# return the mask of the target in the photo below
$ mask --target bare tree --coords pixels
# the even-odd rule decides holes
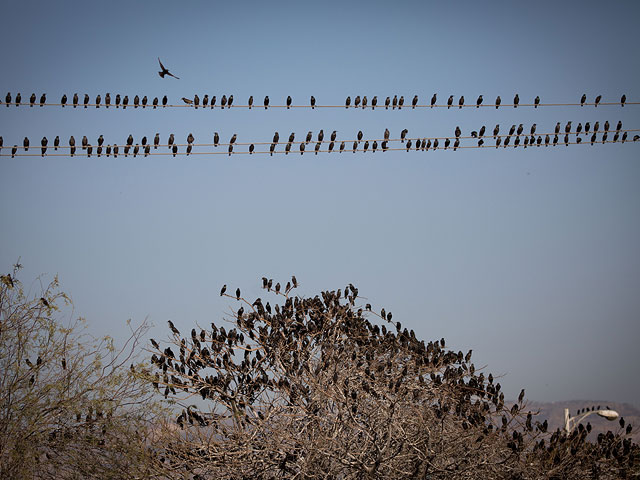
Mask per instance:
[[[95,339],[84,331],[84,320],[66,316],[72,305],[70,298],[60,291],[57,278],[35,292],[27,294],[18,278],[19,265],[15,265],[12,273],[1,276],[0,293],[0,478],[149,478],[161,471],[152,446],[154,414],[164,414],[151,399],[148,384],[145,379],[132,373],[140,339],[147,329],[146,323],[131,329],[130,339],[118,350],[111,338]]]

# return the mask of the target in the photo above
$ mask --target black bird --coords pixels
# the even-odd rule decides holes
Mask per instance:
[[[32,93],[30,99],[30,107],[33,107],[34,103],[35,105],[36,98],[36,94],[34,93]]]
[[[594,133],[597,133],[599,129],[599,121],[596,121],[595,125],[594,123]]]
[[[174,144],[172,147],[172,151],[173,157],[175,157],[178,151],[178,149],[177,145]],[[115,153],[115,150],[114,151]]]
[[[289,109],[291,105],[292,101],[292,100],[291,96],[288,96],[286,101],[287,109]]]
[[[202,102],[203,108],[206,108],[208,106],[209,98],[208,94],[205,94]]]
[[[324,138],[324,134],[323,129],[321,129],[318,134],[318,138],[317,136],[319,142],[322,142]]]
[[[16,106],[19,106],[21,102],[21,95],[19,92],[16,96],[15,102]]]
[[[135,95],[134,100],[134,108],[138,108],[140,99],[139,100],[139,95]]]
[[[390,136],[390,132],[389,132],[388,128],[386,128],[384,134],[384,140],[389,140]]]
[[[285,153],[287,156],[289,152],[290,152],[292,144],[290,142],[286,144],[285,149]]]
[[[17,145],[12,146],[11,157],[14,158],[18,148]]]
[[[188,136],[187,139],[188,144],[192,144],[194,141],[195,140],[191,132]]]
[[[583,124],[579,123],[576,128],[576,135],[579,135],[582,131],[582,125]]]
[[[100,106],[101,99],[101,95],[99,94],[98,93],[95,100],[96,108],[99,108]],[[84,103],[84,108],[87,108],[87,104],[89,103],[89,98],[87,94],[85,94]]]
[[[71,156],[74,156],[76,149],[75,144],[75,140],[73,136],[71,136],[69,140],[70,152]]]
[[[507,136],[504,141],[503,148],[505,148],[509,145],[510,139],[512,137],[508,136]]]
[[[129,100],[128,95],[125,95],[123,99],[122,106],[123,104],[123,109],[126,109],[127,104],[128,106]]]
[[[439,142],[438,138],[435,138],[433,144],[434,150],[438,149],[439,143]]]
[[[454,143],[454,151],[456,151],[460,144],[460,142],[459,138],[456,138],[455,142]]]
[[[624,93],[621,97],[620,103],[621,101],[621,105],[623,108],[626,102],[626,96]]]
[[[348,96],[345,101],[345,108],[347,108],[348,109],[351,103],[351,98],[352,97]]]
[[[487,128],[483,125],[480,129],[479,132],[479,136],[482,137],[484,136],[486,129]]]
[[[374,140],[372,145],[372,149],[373,153],[375,153],[377,149],[378,145],[377,141]]]
[[[11,96],[10,92],[6,94],[5,100],[6,106],[9,107],[9,105],[11,102]]]
[[[418,103],[418,95],[415,95],[412,101],[412,108],[415,109],[415,108]]]
[[[167,95],[163,96],[162,102],[162,106],[165,107],[166,107],[168,100],[167,96],[165,96]]]
[[[398,101],[397,95],[394,95],[394,97],[392,101],[392,109],[395,109],[397,105]]]
[[[113,148],[113,152],[114,158],[117,158],[118,153],[119,149],[118,145],[114,145]],[[177,147],[175,147],[175,151],[177,151]],[[174,151],[174,155],[175,157],[175,153]]]
[[[523,131],[523,124],[519,124],[518,128],[517,129],[517,135],[521,135]]]
[[[514,108],[518,108],[517,107],[519,103],[519,96],[520,95],[516,94],[513,101],[514,105]]]
[[[214,132],[214,146],[217,147],[219,143],[219,136],[218,132]]]
[[[362,108],[365,109],[367,105],[367,96],[365,96],[367,95],[363,96],[362,103]]]
[[[607,132],[609,131],[609,128],[610,126],[608,121],[609,120],[605,121],[604,126],[604,131]]]
[[[354,102],[354,107],[357,108],[358,108],[360,104],[360,100],[361,100],[359,95],[355,97]]]
[[[625,131],[623,134],[622,139],[622,143],[623,143],[627,140],[628,132]]]
[[[276,144],[274,143],[273,142],[270,146],[270,155],[272,156],[274,151],[275,151]]]
[[[461,96],[459,100],[459,109],[461,109],[464,104],[464,96]]]
[[[497,110],[500,105],[501,103],[501,97],[499,96],[498,95],[495,102],[496,108]]]
[[[472,131],[470,135],[471,135],[472,138],[477,138],[478,136],[478,132],[474,130],[475,131]]]
[[[497,124],[494,129],[493,132],[493,136],[495,137],[499,134],[499,130],[500,130],[499,124]]]
[[[534,108],[537,108],[540,103],[540,98],[541,97],[537,96],[536,97],[534,100]]]
[[[319,149],[320,151],[321,143],[322,142],[317,142],[315,146],[315,153],[317,156]]]
[[[314,109],[315,109],[316,100],[314,96],[312,95],[310,98],[310,104],[313,110]]]
[[[554,135],[553,142],[552,141],[554,148],[557,144],[559,139],[558,140],[558,135],[556,135],[558,134]]]
[[[477,109],[482,104],[483,100],[483,96],[481,95],[480,95],[477,100],[476,105]]]
[[[160,136],[157,132],[154,138],[154,149],[157,149],[158,146],[160,141]]]
[[[398,108],[401,109],[404,104],[404,98],[405,97],[401,96],[398,102]]]
[[[236,291],[236,296],[237,300],[239,300],[241,295],[241,292],[239,288],[237,288]]]
[[[110,93],[106,93],[105,98],[105,104],[106,108],[109,108],[111,101]],[[157,97],[156,97],[154,105],[157,105]],[[75,102],[75,99],[74,100]]]
[[[580,100],[580,106],[584,106],[584,102],[585,103],[587,98],[586,94],[583,94]]]
[[[28,137],[25,136],[23,142],[23,147],[25,151],[28,151],[29,147],[29,141]]]
[[[289,142],[292,143],[294,141],[295,137],[295,132],[292,132],[289,137]]]
[[[640,135],[634,135],[633,140],[635,142],[639,140],[640,140]]]
[[[227,99],[226,95],[223,95],[221,99],[220,105],[222,109],[224,109],[227,103]]]
[[[547,147],[550,141],[550,138],[548,134],[546,134],[545,139],[545,147]]]
[[[620,131],[622,128],[622,121],[618,121],[616,128],[616,131]]]
[[[459,127],[460,126],[456,126],[455,133],[454,131],[456,138],[460,136],[461,135],[461,131]],[[477,137],[477,132],[476,135]],[[473,137],[473,134],[472,135]]]
[[[346,142],[342,141],[339,148],[340,153],[342,153],[344,151],[345,147],[345,143]],[[634,140],[635,142],[635,139]]]
[[[145,108],[146,108],[148,101],[148,99],[146,95],[142,98],[142,99],[141,103],[144,109]]]
[[[372,99],[371,104],[372,110],[375,110],[375,108],[377,105],[377,96],[374,96]]]
[[[84,135],[81,141],[81,148],[85,151],[88,145],[88,140],[86,136],[87,135]]]
[[[450,139],[448,138],[446,138],[445,141],[445,150],[449,147],[450,143]]]
[[[618,141],[619,137],[619,132],[616,131],[615,136],[614,134],[613,141],[614,143]]]
[[[134,147],[133,154],[134,157],[137,157],[137,155],[139,152],[139,146],[137,143]],[[189,146],[187,149],[187,155],[189,154],[191,150],[190,149],[191,145],[189,145]]]
[[[360,130],[357,135],[358,142],[362,140],[363,136],[363,132]]]
[[[222,288],[220,292],[220,296],[223,296],[225,294],[227,287],[226,283]]]
[[[255,148],[253,142],[251,145],[250,143],[249,149],[249,153],[251,154],[253,153]]]
[[[369,146],[369,142],[367,141],[365,141],[363,149],[364,149],[364,152],[367,152]]]
[[[248,105],[249,109],[252,109],[253,103],[253,96],[250,96],[248,100]]]
[[[331,134],[330,138],[332,142],[336,140],[337,132],[335,129]]]
[[[126,144],[129,146],[133,145],[133,140],[134,142],[133,136],[130,134],[127,139]]]
[[[536,143],[538,147],[541,145],[542,141],[542,136],[539,135],[537,138],[537,142]]]
[[[483,139],[479,139],[478,142],[478,146],[481,147],[483,146],[484,142],[484,140]]]
[[[121,98],[120,94],[116,94],[115,102],[116,108],[119,108],[121,102]]]
[[[388,109],[389,106],[391,101],[389,96],[387,96],[385,100],[385,109]]]
[[[425,149],[428,151],[430,149],[431,145],[431,139],[428,139],[426,145]]]
[[[602,97],[600,96],[602,95],[598,95],[595,99],[595,106],[597,107],[600,102]]]
[[[305,141],[305,143],[309,144],[308,143],[312,140],[312,131],[309,131],[307,134]]]
[[[430,105],[432,109],[435,104],[436,104],[437,99],[437,95],[438,94],[434,93],[431,99]]]
[[[180,332],[179,331],[175,326],[171,320],[168,320],[168,324],[170,329],[173,333],[175,335],[180,336]]]
[[[386,152],[388,148],[388,140],[387,142],[386,140],[382,142],[381,147],[384,153],[385,152]]]
[[[211,98],[210,105],[212,110],[215,106],[216,102],[216,95],[213,95]]]
[[[60,139],[59,136],[56,136],[54,140],[54,148],[57,152],[58,147],[60,143]]]
[[[182,97],[183,102],[188,105],[192,105],[193,104],[193,100],[185,97]]]
[[[411,139],[408,139],[406,143],[406,148],[407,152],[409,151],[412,145],[412,143]]]
[[[570,120],[565,127],[565,133],[567,134],[571,132],[571,126],[572,122]]]
[[[585,131],[586,134],[590,133],[590,127],[591,129],[590,122],[586,122],[584,127]]]
[[[555,134],[559,134],[561,126],[560,122],[557,122],[557,123],[555,127],[554,132]]]
[[[514,125],[516,124],[512,125],[509,131],[509,136],[513,135],[515,132],[515,131],[516,126]]]
[[[354,141],[353,146],[353,153],[355,153],[357,149],[358,145],[358,142],[356,141]]]
[[[229,144],[234,144],[237,139],[237,135],[238,134],[234,133],[230,140]]]
[[[1,135],[0,137],[0,151],[2,150],[3,144],[3,139]]]
[[[144,151],[145,157],[149,155],[150,153],[150,146],[151,145],[147,144],[144,149]],[[101,147],[98,148],[101,149]]]
[[[403,129],[401,132],[401,142],[405,142],[404,141],[405,138],[408,133],[408,129]]]
[[[168,69],[165,68],[161,61],[159,57],[158,58],[159,64],[161,69],[158,73],[162,79],[163,78],[167,75],[178,79],[180,78],[170,73]]]
[[[331,141],[328,147],[329,154],[330,153],[331,153],[335,145],[334,141]]]
[[[174,135],[175,134],[171,133],[168,139],[168,148],[171,149],[174,144],[175,138],[174,140]]]
[[[520,142],[520,136],[516,136],[516,138],[514,142],[514,148],[517,148],[519,146]]]
[[[564,142],[567,147],[569,143],[569,136],[567,133],[564,138]]]
[[[46,102],[46,94],[42,94],[40,98],[40,107],[44,106],[44,105]]]
[[[279,139],[279,133],[276,131],[274,134],[273,139],[273,143],[278,143]]]
[[[227,104],[228,108],[232,108],[231,107],[233,103],[233,95],[230,95],[228,98]]]
[[[300,154],[302,155],[304,152],[305,148],[305,144],[306,143],[302,142],[300,144]]]
[[[269,104],[269,96],[265,96],[263,104],[264,104],[265,111],[268,108]]]
[[[454,96],[453,95],[450,95],[449,99],[448,97],[447,105],[448,110],[452,105]]]

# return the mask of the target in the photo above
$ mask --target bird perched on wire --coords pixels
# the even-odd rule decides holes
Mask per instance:
[[[431,99],[430,106],[432,109],[435,104],[436,104],[437,99],[437,95],[438,94],[434,93]]]
[[[375,96],[372,98],[371,105],[372,110],[374,110],[377,105],[377,96]]]
[[[365,109],[367,105],[367,96],[365,96],[367,95],[363,96],[362,101],[362,108]]]
[[[159,57],[158,58],[159,64],[161,69],[158,73],[161,78],[164,78],[166,74],[167,75],[178,79],[180,78],[176,76],[169,72],[169,71],[162,63]]]
[[[268,108],[269,104],[269,96],[267,96],[269,95],[265,96],[264,101],[264,106],[265,110]]]
[[[312,109],[315,109],[316,100],[314,96],[312,95],[310,98],[310,104]]]
[[[193,100],[190,99],[185,97],[182,97],[183,102],[188,105],[192,105],[193,104]]]
[[[459,100],[459,109],[461,109],[464,104],[464,96],[461,96]]]
[[[534,108],[537,108],[540,103],[540,98],[541,97],[537,96],[536,97],[534,100]]]
[[[354,104],[355,108],[358,108],[360,104],[361,99],[359,95],[355,97]]]
[[[497,96],[495,103],[496,109],[498,109],[501,103],[501,97],[499,96]]]
[[[519,96],[520,95],[516,94],[513,101],[514,105],[514,108],[518,108],[517,107],[519,103]]]
[[[600,95],[598,95],[595,99],[595,106],[597,107],[601,100],[602,96]]]
[[[34,93],[32,93],[30,97],[30,107],[33,107],[35,103],[36,99],[36,94]]]
[[[292,105],[292,100],[291,96],[288,96],[286,101],[287,109],[290,109],[291,103]]]
[[[480,95],[477,100],[476,104],[476,108],[479,108],[480,104],[481,105],[483,101],[483,97],[484,96]]]
[[[626,102],[626,96],[624,93],[621,97],[620,103],[621,101],[621,105],[623,108]]]
[[[414,97],[412,101],[412,109],[416,109],[415,108],[418,103],[418,95],[414,95]]]
[[[450,96],[448,99],[447,104],[447,108],[449,109],[452,105],[454,97],[455,96],[451,95]]]

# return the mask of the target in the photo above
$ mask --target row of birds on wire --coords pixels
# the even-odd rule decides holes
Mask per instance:
[[[126,109],[130,104],[128,95],[115,95],[113,102],[110,93],[105,93],[104,102],[100,94],[96,95],[95,102],[91,103],[89,95],[85,93],[81,105],[79,96],[76,92],[69,101],[67,95],[63,94],[58,104],[48,104],[46,94],[42,94],[38,100],[36,94],[32,93],[28,102],[29,106],[60,105],[64,107],[71,104],[74,108],[81,106],[85,108],[90,106],[98,108],[103,105],[107,108],[112,107]],[[414,95],[410,105],[411,109],[429,107],[459,107],[493,107],[497,109],[503,104],[499,95],[493,104],[484,104],[483,95],[479,95],[475,103],[466,105],[464,95],[455,100],[454,95],[450,95],[446,104],[437,104],[437,94],[433,93],[429,104],[419,104],[419,95]],[[234,95],[222,96],[218,105],[216,95],[204,95],[202,101],[197,94],[192,98],[182,97],[183,105],[195,108],[214,108],[218,106],[222,109],[234,107]],[[378,96],[373,96],[370,102],[366,96],[356,95],[352,103],[351,96],[347,96],[344,104],[345,108],[369,108],[374,109],[383,104],[378,105]],[[150,103],[146,95],[142,97],[135,95],[131,105],[135,108],[178,106],[169,103],[166,95],[160,100],[155,96]],[[400,110],[405,106],[405,100],[403,95],[387,96],[384,102],[385,109]],[[520,104],[520,98],[517,93],[513,99],[513,103],[504,105],[516,108],[521,105],[537,107],[546,105],[539,102],[541,98],[537,95],[531,104]],[[22,102],[21,94],[17,93],[14,99],[9,91],[5,97],[5,103],[7,107],[11,105],[20,106]],[[597,95],[591,103],[587,103],[587,97],[584,93],[579,102],[580,106],[593,105],[597,108],[602,102],[602,95]],[[293,105],[293,100],[291,96],[286,96],[285,105],[275,105],[271,107],[307,107],[307,105]],[[246,105],[235,105],[235,107],[254,108],[254,97],[250,95]],[[327,106],[317,105],[315,97],[311,95],[308,107],[314,108]],[[263,101],[263,106],[266,110],[271,106],[268,94]],[[622,94],[619,104],[624,107],[627,102],[626,95]],[[545,104],[547,105],[579,105],[573,104]],[[603,103],[609,105],[619,103]]]
[[[358,131],[351,150],[376,153],[379,146],[381,151],[411,149],[426,151],[439,149],[441,139],[445,150],[449,149],[453,140],[453,150],[470,147],[461,145],[461,139],[477,139],[477,145],[471,148],[487,147],[484,140],[491,137],[495,138],[495,148],[510,146],[511,138],[515,136],[513,144],[515,149],[522,143],[524,148],[531,146],[555,146],[559,144],[582,143],[582,124],[574,131],[569,121],[564,128],[564,140],[560,143],[560,122],[558,122],[553,133],[536,134],[537,125],[533,123],[526,134],[523,124],[510,126],[508,134],[499,135],[500,129],[499,123],[494,129],[492,137],[485,136],[485,126],[471,132],[469,136],[463,136],[460,127],[456,127],[453,137],[408,138],[408,129],[403,129],[400,133],[400,138],[390,138],[390,131],[386,128],[382,139],[365,140],[363,132]],[[186,146],[186,155],[193,153],[193,146],[228,146],[228,155],[244,152],[234,152],[234,146],[248,146],[248,154],[254,154],[256,145],[270,145],[269,154],[277,153],[276,146],[285,144],[284,154],[290,153],[293,145],[297,145],[301,154],[305,153],[307,144],[315,143],[314,153],[338,151],[342,154],[350,140],[342,140],[336,150],[337,131],[331,132],[326,151],[321,149],[324,139],[324,131],[320,129],[314,142],[312,130],[307,133],[305,140],[295,142],[295,131],[289,135],[288,142],[280,142],[280,134],[276,131],[271,142],[237,143],[237,134],[233,134],[228,143],[221,143],[218,132],[214,133],[213,144],[195,144],[195,137],[189,132],[185,144],[175,144],[175,134],[170,134],[166,144],[161,144],[160,134],[156,132],[152,145],[145,135],[138,144],[130,133],[124,145],[112,144],[104,145],[104,136],[100,135],[97,140],[96,153],[99,158],[103,153],[117,157],[122,147],[125,157],[132,153],[135,158],[140,154],[147,156],[152,153],[150,148],[167,147],[175,158],[180,148]],[[609,138],[609,122],[606,120],[600,140],[596,139],[599,132],[599,122],[595,123],[589,140],[592,146],[597,140],[606,143],[627,142],[629,132],[635,132],[640,130],[623,130],[621,120],[617,125],[611,141]],[[77,153],[77,146],[74,136],[69,137],[68,146],[60,145],[60,137],[56,136],[53,142],[54,150],[69,148],[71,157]],[[80,143],[80,147],[90,157],[93,153],[93,147],[85,134]],[[45,135],[40,142],[41,155],[46,156],[49,142]],[[30,144],[29,137],[24,137],[23,148],[25,152],[29,151]],[[389,143],[398,141],[405,145],[399,148],[390,148]],[[18,153],[18,146],[14,144],[11,150],[12,158]],[[589,135],[591,127],[588,122],[584,128],[584,134]],[[3,139],[0,135],[0,155],[3,148]],[[633,135],[633,142],[640,140],[640,135]],[[575,135],[575,142],[570,142],[570,135]],[[223,152],[199,152],[203,153],[225,153]]]

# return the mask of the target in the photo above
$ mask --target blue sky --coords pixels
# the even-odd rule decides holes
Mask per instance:
[[[166,319],[185,329],[219,319],[235,305],[217,296],[221,285],[239,286],[248,297],[264,296],[259,286],[262,275],[285,281],[295,273],[305,296],[354,283],[366,299],[427,339],[445,337],[452,349],[473,350],[476,365],[506,376],[502,383],[513,398],[523,386],[532,400],[608,399],[640,404],[637,378],[640,301],[640,164],[637,144],[611,145],[371,154],[191,156],[136,158],[0,158],[0,267],[7,271],[19,256],[25,267],[23,279],[56,274],[95,333],[122,336],[126,319],[153,321],[155,337],[166,335]],[[425,103],[436,91],[440,100],[464,94],[468,104],[483,93],[486,103],[501,95],[505,104],[518,92],[523,104],[539,95],[544,103],[577,102],[582,94],[616,102],[624,92],[630,101],[640,101],[640,58],[637,2],[422,2],[63,2],[5,1],[0,39],[3,64],[0,93],[46,93],[51,101],[75,93],[162,96],[177,104],[182,96],[233,94],[238,104],[253,95],[259,105],[266,94],[277,104],[291,94],[296,104],[315,96],[319,104],[342,104],[347,95],[420,97]],[[537,123],[539,132],[550,132],[557,122],[624,122],[625,128],[640,128],[639,106],[569,107],[384,111],[331,109],[251,110],[14,108],[0,107],[0,132],[6,145],[20,144],[26,134],[36,146],[43,135],[95,139],[103,133],[106,143],[123,143],[126,137],[174,133],[181,143],[191,131],[198,142],[210,143],[215,130],[225,142],[235,132],[239,142],[270,141],[272,135],[338,130],[338,139],[352,139],[359,129],[370,139],[408,127],[410,136],[447,136],[459,125],[465,134],[477,128]],[[158,77],[158,56],[181,80]]]

